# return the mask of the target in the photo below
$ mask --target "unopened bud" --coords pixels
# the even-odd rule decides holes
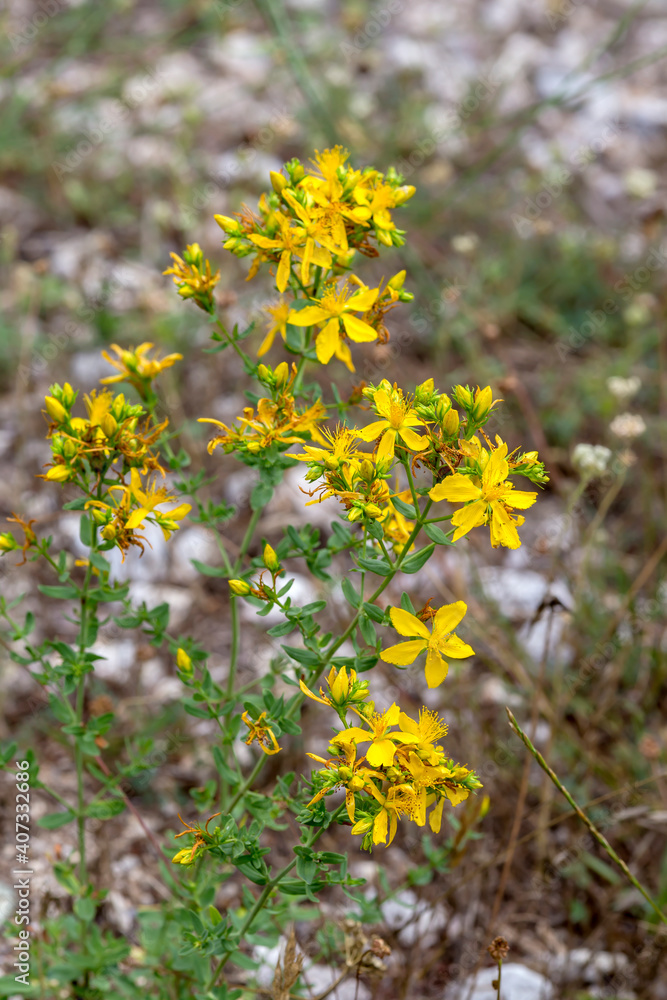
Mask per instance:
[[[18,543],[14,538],[12,534],[7,532],[0,534],[0,552],[4,553],[18,549],[20,547]]]
[[[228,580],[230,591],[237,596],[246,596],[250,594],[252,588],[245,580]]]
[[[282,362],[274,369],[274,375],[276,387],[280,387],[288,381],[289,375],[289,368],[287,362]]]
[[[280,564],[278,558],[274,549],[267,543],[264,548],[263,553],[263,560],[265,565],[270,571],[274,572],[279,568]]]
[[[177,651],[176,659],[177,665],[181,672],[190,676],[193,672],[192,660],[185,650],[179,647]]]
[[[51,467],[46,474],[46,479],[50,481],[59,482],[64,482],[70,478],[70,469],[64,465],[60,464]]]
[[[104,433],[107,438],[111,438],[116,433],[118,426],[116,419],[114,418],[112,414],[107,412],[104,415],[101,420],[101,426]]]
[[[276,194],[280,195],[283,190],[287,185],[287,180],[283,175],[275,171],[270,171],[270,177],[273,188]]]
[[[448,437],[452,438],[458,435],[460,422],[458,412],[452,408],[444,416],[441,421],[441,426],[444,434]]]
[[[403,287],[406,275],[406,271],[402,270],[392,277],[388,283],[388,287],[392,288],[393,290],[398,291]]]
[[[68,438],[65,441],[62,447],[62,453],[65,458],[69,459],[73,458],[76,454],[77,450],[77,445],[73,440]]]
[[[108,541],[114,540],[116,536],[116,530],[112,524],[108,524],[102,530],[101,534],[104,539]]]
[[[55,423],[64,423],[68,418],[68,413],[64,406],[53,396],[45,396],[45,406],[48,414]]]
[[[475,393],[474,402],[471,414],[473,420],[478,423],[482,422],[487,417],[492,405],[493,397],[491,386],[482,389],[478,388]]]
[[[474,401],[472,391],[467,386],[457,385],[453,391],[454,396],[457,402],[463,407],[467,409],[472,407]]]

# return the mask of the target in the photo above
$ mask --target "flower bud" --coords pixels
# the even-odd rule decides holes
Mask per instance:
[[[274,369],[274,375],[276,387],[281,387],[288,381],[289,375],[289,368],[287,362],[282,362]]]
[[[459,429],[460,422],[458,412],[452,408],[445,414],[441,421],[441,426],[444,434],[450,438],[457,436]]]
[[[272,572],[278,571],[280,563],[274,549],[267,543],[264,548],[263,553],[263,560],[266,567]]]
[[[93,508],[91,512],[93,520],[99,525],[105,525],[107,522],[107,517],[104,511],[99,509]]]
[[[270,171],[270,177],[273,188],[276,194],[280,195],[283,190],[287,185],[287,180],[283,175],[275,171]]]
[[[453,391],[454,397],[459,404],[466,409],[472,408],[474,400],[472,392],[467,386],[457,385]]]
[[[107,541],[111,541],[115,539],[116,535],[116,529],[112,524],[108,524],[102,530],[101,534],[103,538]]]
[[[0,552],[4,553],[18,549],[20,546],[11,533],[8,532],[0,534]]]
[[[49,481],[60,482],[64,482],[68,480],[71,474],[71,470],[65,465],[59,464],[51,467],[46,474],[46,479]]]
[[[177,651],[176,660],[178,667],[183,674],[192,675],[193,671],[192,661],[189,655],[185,651],[185,650],[179,647]]]
[[[68,413],[64,406],[53,396],[45,396],[45,406],[48,414],[55,423],[64,423],[68,418]]]
[[[472,408],[471,417],[476,423],[480,423],[486,419],[493,403],[493,395],[490,385],[483,389],[478,388],[475,393],[474,404]]]
[[[111,438],[117,430],[118,426],[117,422],[111,413],[105,413],[101,420],[101,426],[104,433],[107,438]]]
[[[377,504],[373,503],[369,503],[364,506],[364,512],[367,517],[374,518],[379,518],[382,514],[382,510]]]
[[[62,388],[60,395],[60,400],[66,408],[70,409],[76,400],[77,393],[67,381]]]
[[[388,283],[388,287],[392,288],[393,290],[398,291],[403,287],[406,275],[406,271],[402,270],[392,277]]]
[[[215,214],[214,218],[218,225],[227,233],[232,234],[236,234],[239,232],[240,228],[239,222],[234,218],[218,214]]]
[[[394,200],[397,207],[403,204],[413,196],[416,191],[416,187],[412,185],[404,185],[394,190]]]
[[[235,579],[228,581],[230,589],[235,596],[246,596],[250,594],[252,589],[250,585],[246,581]]]
[[[353,773],[352,769],[345,765],[343,765],[338,768],[338,772],[339,776],[342,780],[347,782],[353,777]]]
[[[70,439],[66,439],[63,444],[61,454],[67,459],[72,459],[76,454],[77,450],[77,446],[75,442]]]

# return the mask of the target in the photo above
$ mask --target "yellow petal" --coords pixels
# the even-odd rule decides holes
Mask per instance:
[[[346,331],[351,340],[358,342],[370,342],[377,339],[377,331],[372,327],[357,317],[344,312],[341,318]]]
[[[127,521],[125,527],[129,530],[133,530],[138,527],[149,512],[144,508],[140,508],[134,512]]]
[[[513,549],[520,547],[521,543],[515,524],[503,504],[498,501],[491,502],[492,514],[490,525],[491,543],[493,547],[504,546]]]
[[[281,255],[276,277],[276,286],[281,293],[284,293],[286,288],[291,270],[291,255],[288,250],[284,250]]]
[[[535,503],[538,494],[535,492],[531,492],[509,489],[501,496],[501,500],[512,508],[523,509],[527,509]]]
[[[361,440],[369,442],[380,436],[390,426],[387,420],[382,420],[374,422],[362,429],[356,431]]]
[[[303,694],[311,699],[326,705],[330,706],[331,702],[314,694],[314,693],[309,690],[302,679],[300,679],[299,684],[300,689]]]
[[[410,449],[418,452],[424,450],[428,444],[428,440],[424,437],[417,434],[412,430],[404,426],[398,431],[399,436]]]
[[[333,356],[339,341],[339,323],[337,319],[331,319],[317,336],[316,341],[316,352],[318,360],[321,364],[328,364]]]
[[[448,672],[448,665],[436,650],[430,648],[427,653],[425,672],[426,681],[429,688],[434,688],[440,685],[446,677]]]
[[[383,661],[398,666],[404,666],[412,663],[420,653],[426,649],[426,644],[425,640],[414,640],[412,641],[400,643],[380,652],[380,656]]]
[[[346,309],[353,309],[358,311],[367,312],[376,301],[379,289],[364,289],[357,292],[346,302]]]
[[[457,473],[448,477],[430,490],[428,495],[434,502],[438,502],[442,500],[447,500],[451,502],[465,502],[477,499],[482,495],[481,489],[473,483],[469,477]]]
[[[378,463],[383,463],[387,461],[391,461],[394,457],[395,451],[396,431],[390,427],[384,433],[378,446],[377,455],[377,459]]]
[[[372,767],[389,767],[392,765],[396,751],[395,743],[389,739],[381,739],[373,742],[366,753],[366,758]]]
[[[291,325],[298,326],[311,326],[331,319],[331,313],[320,306],[312,305],[314,306],[307,306],[300,310],[291,310],[288,317],[288,321]]]
[[[373,826],[373,844],[386,843],[387,833],[387,825],[388,815],[386,810],[382,809],[375,818]]]
[[[447,786],[443,786],[442,790],[453,806],[455,806],[467,799],[470,793],[468,789],[461,787],[455,789],[451,789]]]
[[[390,608],[390,617],[393,627],[400,635],[407,636],[420,636],[428,640],[430,639],[430,634],[428,629],[424,623],[414,615],[401,608]],[[466,606],[463,604],[464,610],[461,617],[465,614]],[[460,617],[456,624],[461,620]],[[462,604],[464,602],[456,602]]]
[[[445,798],[441,798],[431,812],[429,819],[429,823],[431,830],[435,833],[440,833],[442,817]]]
[[[442,655],[454,658],[465,658],[474,655],[474,651],[471,647],[456,636],[453,635],[448,638],[438,643],[438,648]]]
[[[455,542],[466,534],[473,528],[481,525],[485,522],[486,508],[485,501],[479,500],[456,511],[452,518],[452,524],[458,528],[453,536],[453,541]]]
[[[463,618],[467,612],[467,606],[462,600],[457,602],[443,606],[436,612],[433,623],[433,634],[434,638],[439,638],[453,631]]]

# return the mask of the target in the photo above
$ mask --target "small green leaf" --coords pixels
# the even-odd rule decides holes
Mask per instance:
[[[344,577],[341,584],[343,594],[348,604],[355,609],[359,608],[361,601],[361,597],[356,590],[348,578]]]
[[[444,545],[454,545],[452,538],[447,535],[441,528],[434,524],[426,524],[423,529],[425,533],[433,543]]]
[[[56,829],[62,827],[76,818],[75,814],[69,810],[46,814],[37,820],[37,825],[46,829]]]
[[[435,544],[431,544],[411,555],[402,562],[401,567],[402,572],[409,574],[413,574],[419,571],[429,559],[435,548]]]
[[[391,500],[392,504],[397,511],[409,520],[414,521],[418,518],[418,514],[413,504],[407,503],[395,495]]]
[[[94,919],[96,911],[96,906],[92,899],[88,898],[81,898],[76,900],[75,900],[73,908],[77,916],[83,921],[88,923]]]

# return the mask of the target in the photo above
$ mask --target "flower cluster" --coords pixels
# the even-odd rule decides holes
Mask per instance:
[[[215,306],[213,295],[213,290],[220,278],[220,271],[212,273],[209,261],[205,259],[200,246],[197,243],[187,246],[182,258],[175,253],[171,253],[173,266],[163,272],[166,276],[171,274],[180,296],[185,299],[192,299],[203,310],[210,313],[214,312]]]
[[[102,550],[117,546],[124,554],[130,546],[138,546],[143,552],[145,538],[138,533],[146,521],[159,526],[167,539],[192,508],[184,502],[165,510],[160,508],[177,500],[164,485],[158,485],[157,477],[165,474],[160,458],[159,443],[168,424],[167,420],[157,424],[152,414],[140,403],[131,403],[123,393],[114,394],[110,389],[94,390],[84,397],[86,416],[75,415],[74,410],[78,394],[69,383],[53,385],[45,399],[45,410],[49,423],[47,436],[50,440],[53,462],[43,477],[48,481],[75,484],[86,495],[85,508],[100,531]],[[101,379],[103,383],[128,381],[144,400],[153,399],[152,380],[182,356],[175,353],[162,359],[145,356],[153,345],[146,343],[135,349],[124,350],[114,345],[117,361],[104,352],[103,357],[118,369],[120,374]]]
[[[301,689],[306,695],[335,709],[344,728],[337,732],[330,741],[329,758],[307,754],[324,767],[311,775],[314,793],[309,808],[338,788],[345,788],[346,806],[353,833],[363,835],[362,847],[370,849],[374,845],[391,843],[396,833],[399,818],[407,817],[421,827],[425,826],[429,808],[429,826],[434,833],[440,831],[445,801],[457,806],[482,785],[474,772],[450,758],[438,742],[448,730],[438,714],[423,707],[416,722],[395,704],[382,713],[376,711],[373,701],[368,700],[368,684],[357,679],[355,672],[342,667],[339,671],[332,670],[328,678],[329,695],[314,695],[301,681]],[[348,725],[346,714],[350,710],[356,715],[360,724]]]

